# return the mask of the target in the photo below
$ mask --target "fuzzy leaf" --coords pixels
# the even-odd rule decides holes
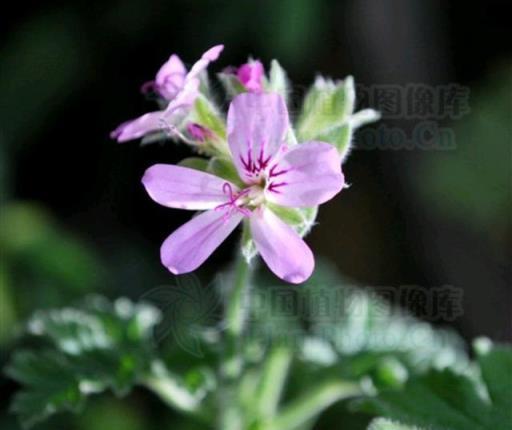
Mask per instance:
[[[482,381],[476,381],[463,374],[459,374],[450,369],[430,371],[424,375],[413,378],[400,390],[385,390],[375,397],[363,401],[360,407],[364,410],[406,423],[434,429],[451,430],[480,430],[484,429],[503,430],[509,429],[512,422],[512,387],[511,383],[512,367],[512,348],[498,347],[476,358],[482,377]]]
[[[15,353],[7,369],[7,374],[22,385],[22,390],[16,394],[11,407],[19,416],[24,426],[28,427],[58,412],[68,410],[79,411],[89,394],[110,389],[118,395],[124,395],[133,387],[148,370],[153,357],[152,330],[159,320],[159,313],[155,308],[145,305],[136,305],[126,299],[118,299],[113,305],[100,298],[93,298],[81,309],[69,308],[39,312],[29,321],[28,332],[44,341],[48,345],[44,351],[23,351]]]

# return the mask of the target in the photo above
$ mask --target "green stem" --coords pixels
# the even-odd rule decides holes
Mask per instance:
[[[267,420],[271,419],[276,413],[286,381],[292,357],[292,353],[289,348],[282,346],[277,346],[272,348],[265,363],[261,376],[260,383],[256,400],[256,407],[258,410],[258,414],[262,419]]]
[[[265,430],[292,430],[299,426],[304,424],[318,416],[323,411],[331,405],[339,400],[357,395],[361,393],[359,386],[355,384],[338,381],[329,381],[312,389],[306,394],[287,405],[283,409],[269,424],[264,427]]]
[[[226,324],[225,351],[222,361],[221,368],[221,388],[222,392],[219,396],[220,403],[219,406],[220,411],[219,416],[219,429],[226,430],[241,430],[243,427],[243,422],[244,418],[238,402],[238,396],[236,391],[238,380],[242,370],[242,358],[240,353],[241,345],[241,338],[244,329],[246,317],[249,311],[248,306],[248,293],[250,278],[252,271],[241,252],[233,270],[233,283],[232,288],[227,297],[225,318]]]
[[[152,372],[145,376],[141,382],[144,386],[159,396],[164,403],[177,410],[186,413],[192,413],[196,414],[200,412],[201,399],[193,395],[184,385],[178,376],[173,374],[167,370],[161,362],[154,362]]]
[[[244,326],[246,313],[248,312],[248,305],[246,301],[248,292],[249,282],[251,273],[251,269],[242,254],[238,258],[234,271],[234,283],[232,289],[229,294],[226,311],[227,331],[229,337],[234,338],[238,338],[242,333]]]

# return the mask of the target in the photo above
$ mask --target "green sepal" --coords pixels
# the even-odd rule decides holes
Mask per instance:
[[[293,227],[299,234],[302,237],[308,234],[314,224],[318,211],[318,207],[308,208],[291,208],[278,205],[273,203],[267,202],[266,205],[270,209],[282,220]]]
[[[182,160],[177,164],[180,166],[190,168],[192,169],[201,171],[206,172],[208,171],[209,162],[206,158],[196,157],[189,157]]]
[[[229,98],[233,98],[238,95],[247,91],[236,75],[228,73],[218,73],[217,76],[221,83],[225,91]]]
[[[342,160],[346,158],[350,149],[350,145],[352,138],[353,132],[353,128],[350,122],[345,124],[334,128],[326,132],[319,137],[318,140],[329,143],[333,145],[337,148],[339,154]]]
[[[240,178],[236,169],[236,168],[230,159],[225,157],[213,157],[208,163],[207,167],[207,171],[219,177],[227,180],[241,188],[245,187],[244,183]]]
[[[220,139],[225,140],[226,138],[226,130],[225,119],[218,109],[211,100],[200,94],[196,99],[192,116],[192,120],[214,132]]]
[[[287,102],[290,91],[289,88],[289,83],[286,72],[281,66],[278,61],[274,59],[271,63],[269,74],[269,81],[267,85],[267,90],[270,92],[274,92],[280,94]]]
[[[337,82],[321,77],[317,77],[314,84],[308,92],[304,100],[303,108],[298,120],[298,135],[302,141],[309,140],[317,138],[328,130],[338,127],[344,124],[352,113],[354,108],[355,98],[355,91],[353,78],[349,76],[343,81]]]

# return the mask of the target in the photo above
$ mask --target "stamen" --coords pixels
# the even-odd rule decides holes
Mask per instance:
[[[238,193],[235,193],[230,183],[226,182],[223,185],[223,190],[224,194],[228,195],[228,202],[219,205],[213,210],[218,210],[227,209],[224,217],[226,221],[234,212],[239,212],[246,216],[250,216],[250,210],[244,207],[237,204],[237,201],[242,197],[246,196],[250,191],[250,189],[246,189]]]

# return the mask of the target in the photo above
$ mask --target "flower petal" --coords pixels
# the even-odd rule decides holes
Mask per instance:
[[[263,78],[265,74],[264,67],[260,61],[257,60],[244,64],[238,68],[237,72],[237,76],[239,80],[245,87],[248,91],[252,92],[259,93],[263,91]]]
[[[158,70],[155,81],[157,91],[166,99],[170,100],[180,91],[184,84],[187,71],[181,59],[174,53],[163,66]]]
[[[218,59],[219,55],[224,50],[224,45],[216,45],[208,50],[202,55],[201,59],[196,62],[192,67],[189,72],[187,76],[187,80],[193,79],[197,78],[200,73],[207,68],[210,63]]]
[[[308,279],[312,273],[314,268],[314,257],[309,247],[291,227],[285,223],[268,208],[262,207],[252,212],[250,220],[251,233],[257,249],[268,266],[277,276],[286,281],[292,283],[301,283]]]
[[[199,94],[199,87],[200,83],[198,79],[194,79],[186,82],[183,88],[177,94],[173,100],[171,100],[165,110],[164,119],[168,124],[176,126],[190,110]]]
[[[277,94],[266,94],[244,93],[234,98],[229,108],[227,123],[228,127],[228,141],[234,162],[242,179],[248,184],[257,180],[260,172],[266,169],[272,157],[276,154],[283,143],[289,127],[289,121],[287,108],[283,98]]]
[[[180,227],[167,238],[162,245],[161,250],[161,261],[171,272],[177,275],[190,272],[198,268],[232,232],[242,220],[243,214],[237,212],[227,216],[225,210],[210,210],[199,215]]]
[[[163,111],[157,111],[153,112],[147,113],[135,119],[124,122],[113,131],[111,132],[110,137],[117,140],[120,143],[141,137],[149,133],[159,131],[162,127],[161,119],[164,113]]]
[[[328,201],[341,191],[344,185],[344,177],[341,171],[341,162],[336,148],[329,144],[321,142],[309,142],[292,147],[270,167],[265,194],[267,200],[280,205],[295,207],[312,207]]]
[[[142,179],[142,182],[147,192],[154,201],[164,206],[175,208],[193,210],[201,210],[212,209],[229,201],[229,195],[225,193],[225,184],[229,184],[231,192],[235,192],[239,189],[234,185],[225,180],[213,175],[197,170],[180,166],[164,164],[156,164],[147,169]]]

